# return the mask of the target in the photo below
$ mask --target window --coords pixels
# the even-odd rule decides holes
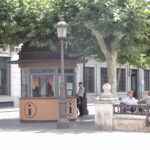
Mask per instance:
[[[125,92],[126,90],[126,70],[121,68],[118,68],[117,71],[117,88],[118,92]]]
[[[94,89],[95,85],[95,78],[94,67],[86,67],[85,70],[85,87],[87,92],[92,93],[95,91],[95,87]]]
[[[144,70],[144,89],[146,90],[150,90],[150,70]]]
[[[118,92],[122,92],[126,91],[126,70],[121,68],[118,68],[117,71],[117,90]],[[102,88],[103,85],[108,82],[107,68],[102,67],[101,70],[101,91],[103,91]]]
[[[43,97],[50,96],[54,96],[54,91],[53,80],[53,76],[51,75],[38,74],[36,75],[32,75],[32,96],[34,97],[38,97],[42,96]]]
[[[65,69],[64,72],[67,73],[72,73],[70,74],[74,73],[74,69]],[[58,72],[59,73],[61,73],[61,69],[59,67]]]
[[[8,87],[7,80],[7,68],[2,68],[4,69],[0,69],[0,94],[3,95],[7,95],[8,93],[8,89],[7,85]]]
[[[62,76],[60,75],[49,74],[41,73],[33,73],[32,76],[32,80],[31,84],[32,90],[32,96],[35,97],[47,97],[54,96],[58,97],[61,96],[62,89],[61,88],[62,84],[61,80],[62,82]],[[75,94],[74,87],[74,75],[72,75],[66,74],[65,77],[66,88],[66,92],[67,96],[73,96]]]
[[[56,72],[55,71],[55,69],[44,69],[40,68],[42,69],[31,69],[31,73],[42,73],[47,74]]]
[[[74,79],[74,75],[65,75],[66,88],[66,92],[67,96],[71,96],[75,95],[75,90]]]
[[[1,57],[0,60],[0,95],[9,95],[10,93],[9,94],[10,88],[9,86],[10,82],[10,73],[9,72],[10,68],[10,64],[7,63],[10,61],[10,58],[5,57]]]

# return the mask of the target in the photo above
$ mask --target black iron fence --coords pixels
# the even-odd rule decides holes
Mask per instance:
[[[127,114],[142,115],[147,115],[147,113],[150,113],[150,105],[145,104],[131,105],[121,104],[123,103],[119,104],[114,104],[113,107],[114,114]]]
[[[140,115],[144,115],[145,117],[145,125],[149,127],[150,125],[150,105],[146,104],[131,105],[121,104],[114,104],[113,106],[113,110],[114,114],[127,114]]]
[[[113,106],[113,110],[114,114],[127,114],[142,115],[148,115],[150,112],[150,105],[145,104],[131,105],[121,104],[123,103],[119,104],[114,104]]]

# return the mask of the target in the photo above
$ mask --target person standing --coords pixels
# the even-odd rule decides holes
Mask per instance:
[[[80,114],[79,115],[79,116],[83,116],[83,107],[82,109],[83,105],[83,101],[85,90],[84,86],[83,88],[83,83],[81,82],[79,82],[79,87],[77,93],[77,107],[78,109]]]

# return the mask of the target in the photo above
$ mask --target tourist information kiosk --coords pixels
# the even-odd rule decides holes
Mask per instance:
[[[22,96],[20,100],[20,120],[23,121],[51,121],[58,120],[60,116],[60,106],[64,101],[60,99],[61,91],[61,87],[60,89],[61,84],[60,63],[60,54],[58,53],[54,53],[44,50],[38,50],[23,48],[22,49],[19,54],[19,65],[21,69],[21,90]],[[67,98],[65,102],[66,103],[66,112],[68,119],[76,119],[77,115],[76,98],[74,97],[75,93],[75,69],[77,61],[77,57],[69,56],[65,56],[65,85]]]

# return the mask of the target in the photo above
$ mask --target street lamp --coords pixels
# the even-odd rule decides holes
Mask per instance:
[[[60,20],[57,24],[56,26],[57,28],[57,35],[60,40],[61,48],[61,85],[60,89],[61,93],[60,91],[61,100],[64,100],[62,101],[61,101],[59,107],[60,105],[59,111],[60,119],[58,121],[57,127],[60,128],[67,128],[69,127],[69,123],[67,122],[69,122],[66,117],[67,106],[66,95],[65,81],[64,68],[64,40],[67,36],[67,30],[68,24],[65,22],[63,17],[61,15]]]
[[[60,21],[58,22],[56,26],[57,28],[57,35],[60,40],[61,46],[61,84],[62,82],[61,89],[61,97],[64,101],[66,99],[65,84],[64,68],[64,40],[67,36],[67,30],[68,24],[65,22],[63,17],[60,17]]]

